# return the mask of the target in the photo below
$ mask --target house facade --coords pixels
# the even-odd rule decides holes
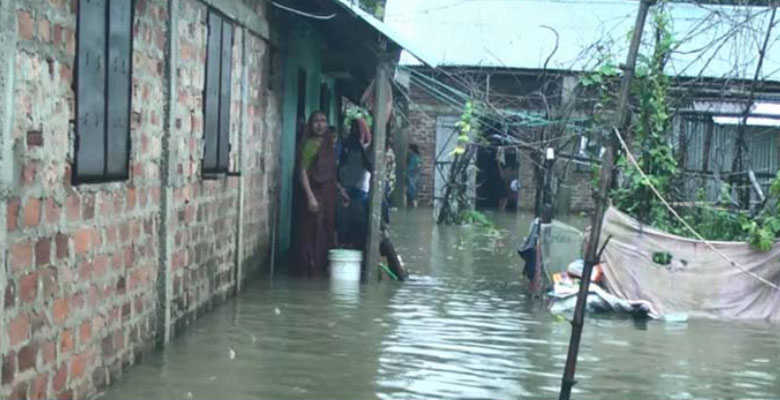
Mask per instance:
[[[11,399],[90,399],[121,376],[123,370],[141,360],[145,352],[174,338],[201,314],[242,289],[242,285],[268,267],[272,245],[286,251],[290,241],[292,171],[295,158],[295,130],[300,117],[322,108],[336,121],[341,96],[358,98],[372,78],[379,56],[369,56],[383,37],[388,54],[399,54],[400,48],[382,29],[382,25],[343,0],[325,2],[225,0],[29,1],[0,0],[0,210],[0,259],[2,390],[0,397]],[[364,44],[355,49],[344,40]]]

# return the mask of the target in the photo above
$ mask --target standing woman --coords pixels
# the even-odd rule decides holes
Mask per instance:
[[[326,115],[320,111],[316,111],[311,114],[308,122],[298,158],[298,178],[304,195],[298,211],[298,224],[297,253],[299,257],[298,272],[304,275],[318,277],[326,275],[328,260],[328,251],[335,246],[335,210],[337,198],[340,188],[337,182],[337,162],[335,148],[335,138],[328,134],[328,123]]]

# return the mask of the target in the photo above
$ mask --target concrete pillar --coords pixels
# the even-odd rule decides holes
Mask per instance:
[[[235,280],[236,288],[236,293],[240,292],[242,288],[244,277],[244,224],[245,202],[245,180],[251,176],[243,174],[248,172],[248,167],[246,162],[245,151],[248,129],[248,98],[249,94],[248,83],[248,73],[247,40],[248,30],[243,29],[241,48],[241,101],[238,144],[237,155],[237,164],[239,173],[238,200],[238,225],[236,243],[236,276]]]
[[[166,84],[165,88],[164,129],[162,140],[161,177],[163,186],[161,191],[160,243],[160,262],[158,270],[158,292],[157,339],[158,345],[165,346],[170,340],[172,335],[171,314],[171,300],[173,296],[172,267],[174,240],[174,235],[171,225],[174,215],[175,163],[175,149],[171,142],[172,132],[175,126],[175,111],[177,87],[176,74],[178,55],[178,21],[179,0],[168,0],[168,18],[166,31],[167,39],[165,73],[164,77]]]
[[[15,59],[16,49],[16,21],[14,9],[14,0],[0,0],[0,311],[5,307],[4,301],[7,282],[6,270],[7,254],[7,245],[6,240],[7,232],[6,213],[8,196],[10,192],[12,181],[12,131],[14,98],[13,94],[14,90]],[[5,355],[8,346],[3,335],[0,339],[0,355]],[[0,319],[0,332],[6,332],[2,317]]]

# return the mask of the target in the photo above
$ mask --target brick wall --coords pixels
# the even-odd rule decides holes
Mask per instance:
[[[161,279],[171,281],[170,326],[184,327],[211,304],[235,290],[239,221],[243,221],[243,260],[249,273],[258,269],[268,250],[270,189],[275,186],[277,140],[270,135],[281,125],[279,93],[269,93],[264,82],[267,67],[266,41],[239,26],[235,28],[231,117],[231,168],[242,175],[204,180],[200,172],[203,128],[202,97],[205,76],[206,6],[193,0],[178,0],[176,33],[167,31],[170,12],[167,0],[136,0],[133,26],[130,178],[124,181],[72,186],[71,167],[74,156],[74,69],[76,45],[76,1],[0,0],[0,6],[11,9],[16,44],[12,100],[0,95],[0,107],[13,100],[10,135],[0,142],[12,157],[2,163],[11,179],[0,186],[0,203],[5,207],[0,244],[4,244],[3,309],[0,349],[2,353],[2,397],[10,399],[90,399],[144,354],[162,334],[159,323]],[[171,127],[166,131],[168,45],[172,34],[178,42],[175,66],[176,92],[171,94]],[[170,184],[170,216],[164,220],[161,202]],[[170,235],[170,265],[162,265],[165,234]],[[247,97],[242,97],[242,74],[245,59],[248,82]],[[243,215],[239,215],[241,189],[245,195]],[[239,159],[239,141],[245,142],[244,158]],[[164,165],[170,165],[171,178],[166,183]],[[255,11],[264,19],[262,4]]]
[[[431,205],[434,191],[434,176],[436,124],[437,117],[459,115],[463,110],[447,104],[427,92],[424,88],[412,81],[409,90],[410,100],[407,111],[409,123],[406,133],[410,143],[416,143],[420,149],[422,161],[419,186],[419,205]],[[570,211],[589,211],[593,206],[589,173],[569,172],[565,184],[571,187]],[[518,77],[501,80],[494,77],[491,84],[492,93],[497,94],[520,96],[539,90],[539,83],[536,76]],[[527,157],[521,157],[520,179],[523,190],[519,193],[519,204],[522,209],[533,210],[536,190],[533,175],[533,165]],[[535,109],[540,106],[527,101],[516,104],[521,109]],[[484,73],[472,73],[469,79],[476,81],[484,80]],[[439,79],[457,87],[457,84],[449,81],[447,76],[430,73]]]

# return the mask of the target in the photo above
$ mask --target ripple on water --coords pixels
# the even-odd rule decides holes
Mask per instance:
[[[465,230],[430,226],[428,214],[395,214],[395,245],[414,272],[413,280],[402,285],[384,283],[350,292],[337,292],[325,282],[278,281],[253,285],[241,296],[200,319],[162,353],[154,354],[140,366],[132,368],[106,395],[105,399],[160,399],[183,398],[189,392],[194,399],[235,398],[288,399],[551,399],[559,392],[571,325],[553,320],[540,304],[524,296],[519,261],[513,251],[472,251],[481,247],[491,248],[482,236],[464,238]],[[662,323],[635,324],[630,320],[589,316],[583,335],[575,392],[577,400],[674,399],[778,399],[779,340],[776,326],[727,323],[694,320],[672,327]],[[516,243],[527,230],[527,220],[498,221],[500,228],[521,227],[506,243]],[[228,349],[235,349],[235,359],[228,357]]]

